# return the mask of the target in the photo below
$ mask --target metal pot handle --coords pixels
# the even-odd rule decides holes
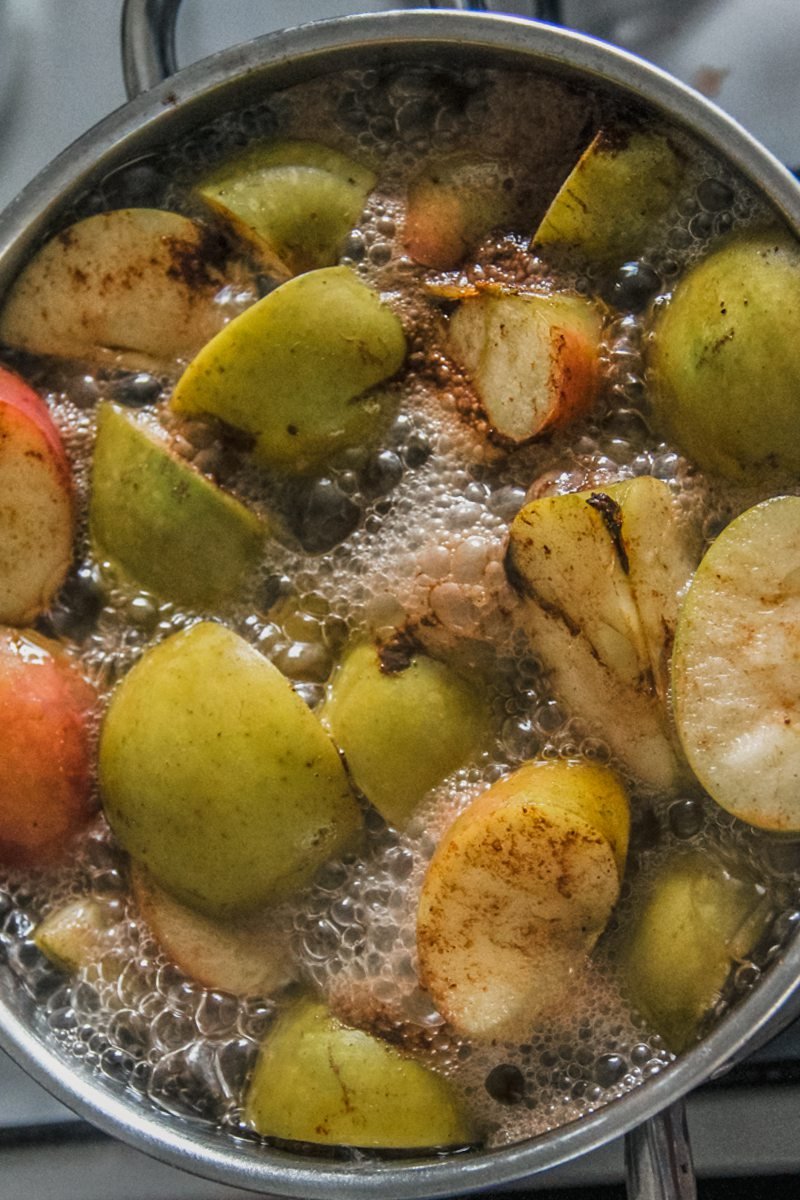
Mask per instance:
[[[625,1167],[627,1200],[696,1200],[697,1192],[687,1125],[685,1101],[681,1098],[625,1135]]]

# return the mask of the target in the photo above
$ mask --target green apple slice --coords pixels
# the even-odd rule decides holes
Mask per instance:
[[[648,375],[655,419],[662,433],[704,469],[739,481],[782,474],[794,479],[800,469],[800,423],[796,417],[800,389],[800,341],[795,334],[800,323],[800,245],[780,229],[736,234],[690,270],[680,281],[669,303],[659,311],[650,341]]]
[[[629,131],[599,131],[589,145],[551,203],[533,238],[532,245],[535,250],[557,246],[577,256],[579,260],[606,270],[638,257],[653,238],[653,232],[675,201],[685,170],[684,159],[672,142],[661,134],[633,129]]]
[[[98,960],[114,945],[110,939],[113,923],[106,908],[94,897],[85,896],[69,902],[51,911],[33,930],[33,939],[39,950],[61,970],[72,974]]]
[[[481,682],[471,683],[452,668],[419,652],[401,656],[399,664],[390,654],[371,644],[360,644],[348,653],[331,682],[322,718],[345,757],[352,780],[389,823],[402,829],[427,791],[488,745],[489,712]]]
[[[285,1140],[364,1148],[415,1149],[466,1145],[475,1140],[474,1132],[449,1081],[366,1032],[343,1025],[320,1003],[303,998],[284,1013],[264,1041],[245,1099],[245,1122],[259,1134]]]
[[[176,412],[208,412],[255,436],[255,456],[264,464],[295,473],[308,472],[324,464],[337,450],[377,438],[394,406],[386,394],[369,391],[398,371],[405,357],[406,341],[398,318],[346,267],[315,270],[286,282],[226,326],[194,359],[178,382],[170,404]]]
[[[777,497],[751,508],[734,520],[711,545],[697,570],[680,612],[673,656],[673,687],[676,724],[689,763],[703,787],[723,808],[753,825],[773,831],[800,831],[800,637],[800,497]]]
[[[513,443],[523,442],[550,428],[565,425],[588,410],[596,398],[600,381],[599,355],[603,313],[594,302],[576,293],[498,294],[486,290],[476,297],[463,299],[451,320],[447,347],[471,378],[472,384],[493,429]]]
[[[114,692],[101,730],[98,778],[106,816],[121,845],[161,886],[184,904],[217,919],[236,912],[256,909],[305,885],[325,859],[344,852],[357,840],[362,820],[336,749],[318,721],[277,668],[235,633],[216,623],[203,622],[172,636],[146,652]]]
[[[261,559],[267,528],[266,522],[170,451],[157,435],[119,407],[105,402],[100,409],[92,475],[90,526],[92,539],[100,554],[120,565],[136,582],[160,595],[198,609],[212,608],[231,598]]]
[[[633,1006],[648,1020],[676,1054],[696,1039],[699,1024],[718,998],[734,964],[748,955],[765,926],[769,908],[762,891],[751,881],[738,878],[706,856],[688,855],[667,865],[653,881],[627,935],[620,956],[623,984]]]
[[[286,140],[257,145],[224,165],[209,178],[201,182],[196,189],[199,195],[260,249],[278,258],[294,274],[336,264],[347,236],[361,216],[366,198],[376,182],[376,174],[338,151],[315,142]]]
[[[418,912],[417,937],[421,978],[441,1012],[456,1029],[473,1038],[526,1038],[534,1022],[554,1015],[605,927],[618,897],[628,844],[629,806],[626,792],[613,772],[602,766],[545,760],[529,762],[484,792],[460,815],[441,840],[424,879]]]
[[[174,213],[155,209],[121,209],[86,218],[55,236],[36,253],[17,279],[0,314],[0,341],[27,351],[156,372],[174,372],[178,363],[187,361],[222,328],[227,315],[214,297],[237,276],[229,244],[202,224]]]

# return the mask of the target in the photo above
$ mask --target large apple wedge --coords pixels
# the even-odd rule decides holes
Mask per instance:
[[[266,522],[170,451],[168,443],[121,408],[106,402],[100,410],[92,474],[90,525],[92,539],[99,553],[116,563],[139,584],[164,597],[201,609],[216,606],[230,598],[259,563],[267,530]]]
[[[603,318],[600,308],[591,300],[576,293],[499,293],[488,291],[463,300],[450,321],[448,350],[471,378],[472,384],[493,429],[512,443],[523,442],[550,428],[565,425],[588,410],[597,396],[600,378],[599,357]]]
[[[20,377],[0,367],[0,623],[26,625],[46,608],[65,577],[71,560],[75,523],[72,476],[60,436],[44,402]]]
[[[279,259],[292,275],[335,264],[347,236],[361,216],[365,201],[375,182],[375,173],[338,151],[315,142],[285,140],[256,145],[224,165],[197,186],[197,193],[221,215],[234,224],[241,235],[254,242],[257,252]]]
[[[216,918],[258,908],[303,886],[326,859],[344,851],[357,840],[362,820],[336,749],[321,725],[276,667],[236,634],[217,623],[203,622],[174,635],[146,652],[114,692],[100,737],[100,786],[106,815],[122,847],[151,873],[156,882],[183,903]]]
[[[538,1020],[551,1018],[563,1002],[608,921],[619,894],[628,843],[629,807],[625,789],[608,768],[544,759],[528,763],[484,792],[456,819],[439,844],[424,879],[418,913],[417,936],[421,979],[441,1012],[458,1031],[478,1039],[526,1037]]]
[[[800,341],[795,334],[800,324],[800,245],[779,229],[736,234],[696,265],[680,281],[667,305],[660,309],[649,341],[648,376],[654,415],[661,432],[703,468],[739,481],[779,474],[794,481],[800,468],[800,424],[797,405],[800,392]]]
[[[118,209],[84,219],[53,237],[34,256],[17,279],[0,314],[0,341],[31,352],[160,372],[174,372],[178,362],[186,362],[223,326],[227,314],[214,298],[234,276],[230,248],[221,236],[198,222],[163,209]]]
[[[175,388],[170,405],[178,412],[208,412],[255,437],[255,455],[261,462],[285,471],[302,474],[323,465],[337,450],[375,439],[394,407],[388,396],[370,390],[400,369],[406,353],[405,337],[399,320],[349,268],[335,267],[309,272],[283,284],[226,326],[192,361]]]
[[[679,186],[685,173],[685,159],[671,140],[661,134],[632,129],[598,132],[555,196],[533,237],[532,248],[548,250],[553,245],[584,263],[606,270],[638,257],[652,240],[654,231],[677,199]]]
[[[291,1141],[366,1148],[407,1149],[462,1146],[475,1140],[475,1134],[450,1083],[420,1063],[407,1058],[371,1034],[344,1025],[321,1004],[305,997],[285,1012],[265,1038],[245,1099],[245,1122],[261,1135]]]
[[[776,831],[800,831],[800,497],[776,497],[744,512],[721,533],[702,559],[680,610],[673,655],[673,692],[676,724],[689,765],[708,792],[723,808],[755,826]]]
[[[525,506],[512,523],[506,560],[508,576],[523,598],[523,623],[560,699],[602,736],[627,770],[647,784],[667,789],[680,779],[682,771],[673,743],[666,707],[667,669],[679,594],[692,571],[694,538],[683,525],[666,484],[647,476],[595,491],[542,498]]]

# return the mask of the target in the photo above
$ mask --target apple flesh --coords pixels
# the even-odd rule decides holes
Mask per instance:
[[[276,667],[236,634],[217,623],[202,622],[174,635],[146,652],[114,692],[102,727],[100,743],[100,785],[106,816],[122,847],[179,901],[214,918],[256,909],[303,887],[325,860],[349,849],[358,838],[362,820],[336,749],[318,721]]]
[[[416,927],[421,979],[442,1014],[460,1032],[475,1039],[525,1038],[537,1020],[550,1018],[564,1004],[573,983],[607,923],[618,898],[627,849],[630,816],[627,794],[617,776],[605,767],[561,761],[530,761],[479,796],[447,830],[430,863],[422,887]]]
[[[392,655],[392,648],[365,643],[352,648],[340,665],[329,687],[322,720],[343,753],[353,782],[389,823],[403,829],[425,794],[451,772],[484,749],[489,739],[489,713],[482,685],[471,683],[449,666],[417,651]]]
[[[228,324],[194,359],[178,382],[170,402],[174,411],[185,413],[208,412],[255,437],[255,456],[261,463],[284,471],[303,474],[324,465],[337,450],[375,439],[393,410],[393,401],[370,390],[399,371],[405,356],[405,339],[400,321],[348,267],[333,267],[310,272],[285,283]]]
[[[221,289],[236,278],[237,267],[226,239],[198,222],[163,209],[119,209],[87,218],[57,234],[36,253],[14,283],[0,315],[0,341],[31,352],[161,373],[174,373],[177,363],[187,361],[221,328],[227,318],[223,307],[214,301]]]
[[[648,374],[654,417],[661,432],[703,469],[738,481],[781,476],[794,480],[800,467],[800,423],[796,417],[800,387],[800,348],[796,334],[800,316],[800,245],[780,229],[737,233],[692,268],[678,284],[669,303],[659,310],[650,339]]]
[[[338,151],[314,142],[285,140],[258,145],[224,165],[196,188],[200,197],[235,226],[239,234],[254,244],[257,254],[280,261],[290,275],[336,264],[348,234],[361,216],[365,201],[376,180],[374,173]]]
[[[476,1139],[452,1086],[446,1079],[364,1031],[343,1025],[321,1004],[305,997],[284,1013],[265,1039],[245,1099],[245,1122],[262,1136],[326,1145],[394,1149],[465,1146]]]
[[[775,497],[744,512],[723,530],[703,557],[680,609],[673,654],[673,694],[676,725],[689,765],[712,798],[730,813],[755,826],[778,832],[800,832],[800,644],[797,637],[800,614],[800,497]]]
[[[75,523],[74,494],[70,467],[57,429],[44,402],[22,379],[10,371],[0,368],[0,622],[22,626],[28,624],[47,607],[64,580],[71,560]]]
[[[117,564],[140,585],[166,598],[200,609],[214,608],[232,597],[260,561],[268,523],[171,452],[167,443],[121,408],[107,402],[100,407],[92,474],[89,530],[98,553]]]
[[[661,134],[633,129],[598,132],[566,179],[547,210],[532,240],[533,250],[548,250],[552,247],[567,253],[579,263],[607,271],[641,255],[676,199],[685,171],[685,161],[673,143]]]
[[[576,293],[506,294],[486,290],[462,301],[449,323],[448,350],[470,377],[477,396],[494,431],[514,444],[523,442],[548,429],[564,425],[586,412],[595,400],[600,383],[599,354],[602,325],[602,312],[594,302]]]
[[[113,948],[112,935],[113,924],[109,917],[108,909],[96,899],[89,895],[69,902],[51,911],[33,930],[33,940],[40,951],[59,969],[72,974],[98,961],[109,950]]]
[[[61,859],[68,853],[71,840],[87,823],[96,809],[93,793],[93,756],[91,730],[96,702],[95,690],[85,681],[59,646],[31,632],[0,628],[0,862],[13,866],[39,866]]]

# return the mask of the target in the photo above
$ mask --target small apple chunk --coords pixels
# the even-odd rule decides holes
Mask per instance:
[[[489,739],[489,710],[480,681],[471,683],[451,667],[420,652],[368,643],[356,646],[346,656],[330,684],[322,719],[344,756],[353,782],[390,824],[402,829],[425,794],[454,770],[484,749]]]
[[[705,855],[687,855],[663,868],[651,885],[619,954],[623,986],[631,1002],[677,1054],[695,1040],[700,1023],[718,998],[734,964],[747,956],[765,927],[770,908],[762,890],[752,881],[737,877]]]
[[[255,243],[256,251],[278,259],[293,274],[335,265],[348,234],[361,216],[366,198],[376,182],[376,174],[338,151],[315,142],[285,140],[256,145],[224,165],[197,186],[197,192],[220,215],[233,223],[242,236]]]
[[[111,938],[113,923],[107,908],[95,897],[83,896],[51,911],[33,930],[33,940],[40,951],[58,968],[71,974],[99,960],[113,945]]]
[[[121,566],[136,582],[161,596],[200,609],[216,607],[231,597],[260,560],[268,528],[265,521],[169,450],[168,444],[123,409],[107,402],[101,405],[93,463],[90,514],[90,533],[99,553]]]
[[[681,607],[675,636],[672,683],[676,725],[689,765],[712,798],[733,815],[757,827],[778,832],[800,832],[800,497],[776,497],[747,510],[726,527],[703,557]]]
[[[265,1038],[245,1099],[245,1122],[260,1135],[291,1141],[364,1148],[415,1149],[462,1146],[474,1141],[476,1136],[450,1082],[421,1064],[405,1057],[376,1037],[341,1023],[321,1003],[303,998],[285,1012]]]
[[[599,354],[603,320],[601,309],[593,301],[576,293],[496,293],[488,290],[462,301],[449,323],[448,349],[457,363],[467,372],[493,430],[514,443],[521,443],[550,428],[567,424],[588,410],[597,396],[600,381]]]
[[[236,634],[217,623],[203,622],[175,634],[145,653],[114,692],[100,734],[100,785],[106,816],[122,847],[179,901],[214,918],[256,909],[305,885],[325,859],[346,851],[358,838],[362,820],[336,749],[319,722],[276,667]]]
[[[216,294],[232,279],[231,249],[221,236],[198,222],[163,209],[119,209],[89,217],[57,234],[35,254],[13,285],[0,315],[0,340],[30,352],[156,372],[174,372],[177,361],[188,361],[223,325],[227,314],[215,301]]]
[[[185,906],[157,884],[139,864],[134,863],[131,874],[133,895],[140,915],[164,951],[185,974],[205,987],[241,995],[268,996],[290,982],[295,975],[287,933],[277,928],[273,908],[252,913],[239,914],[227,921],[214,919]]]
[[[608,270],[637,257],[652,239],[653,231],[675,202],[685,171],[684,158],[670,139],[658,133],[633,129],[598,132],[566,179],[551,203],[532,240],[533,250],[546,249],[555,246],[576,258],[578,262]]]
[[[660,431],[703,469],[740,481],[779,476],[795,479],[800,468],[800,421],[797,416],[800,387],[800,245],[782,230],[749,231],[732,236],[689,271],[678,284],[668,304],[658,311],[649,344],[648,375],[654,417]]]
[[[0,862],[13,866],[40,866],[58,860],[68,853],[71,838],[85,826],[97,807],[93,793],[93,758],[91,729],[96,701],[94,689],[87,683],[58,644],[31,632],[0,628]]]
[[[255,436],[255,457],[266,465],[301,475],[323,465],[337,450],[375,439],[394,410],[388,396],[370,390],[396,373],[405,359],[406,345],[400,321],[348,267],[333,267],[310,272],[288,281],[229,323],[192,361],[176,385],[170,404],[177,413],[207,412]]]
[[[682,521],[667,485],[651,477],[640,477],[599,490],[541,498],[526,505],[512,523],[506,559],[507,576],[522,598],[522,621],[534,650],[550,675],[555,693],[603,738],[627,770],[649,785],[665,789],[679,782],[683,771],[667,715],[668,667],[679,596],[695,563],[695,534]]]
[[[23,380],[13,373],[0,367],[0,622],[21,626],[29,623],[46,608],[65,578],[71,560],[75,523],[72,476],[59,433],[44,402]]]
[[[606,767],[553,760],[530,761],[479,796],[447,830],[430,863],[423,884],[418,912],[417,937],[421,979],[442,1014],[460,1033],[479,1039],[526,1036],[536,1021],[554,1016],[608,921],[618,897],[627,850],[630,815],[627,795],[617,776]]]

